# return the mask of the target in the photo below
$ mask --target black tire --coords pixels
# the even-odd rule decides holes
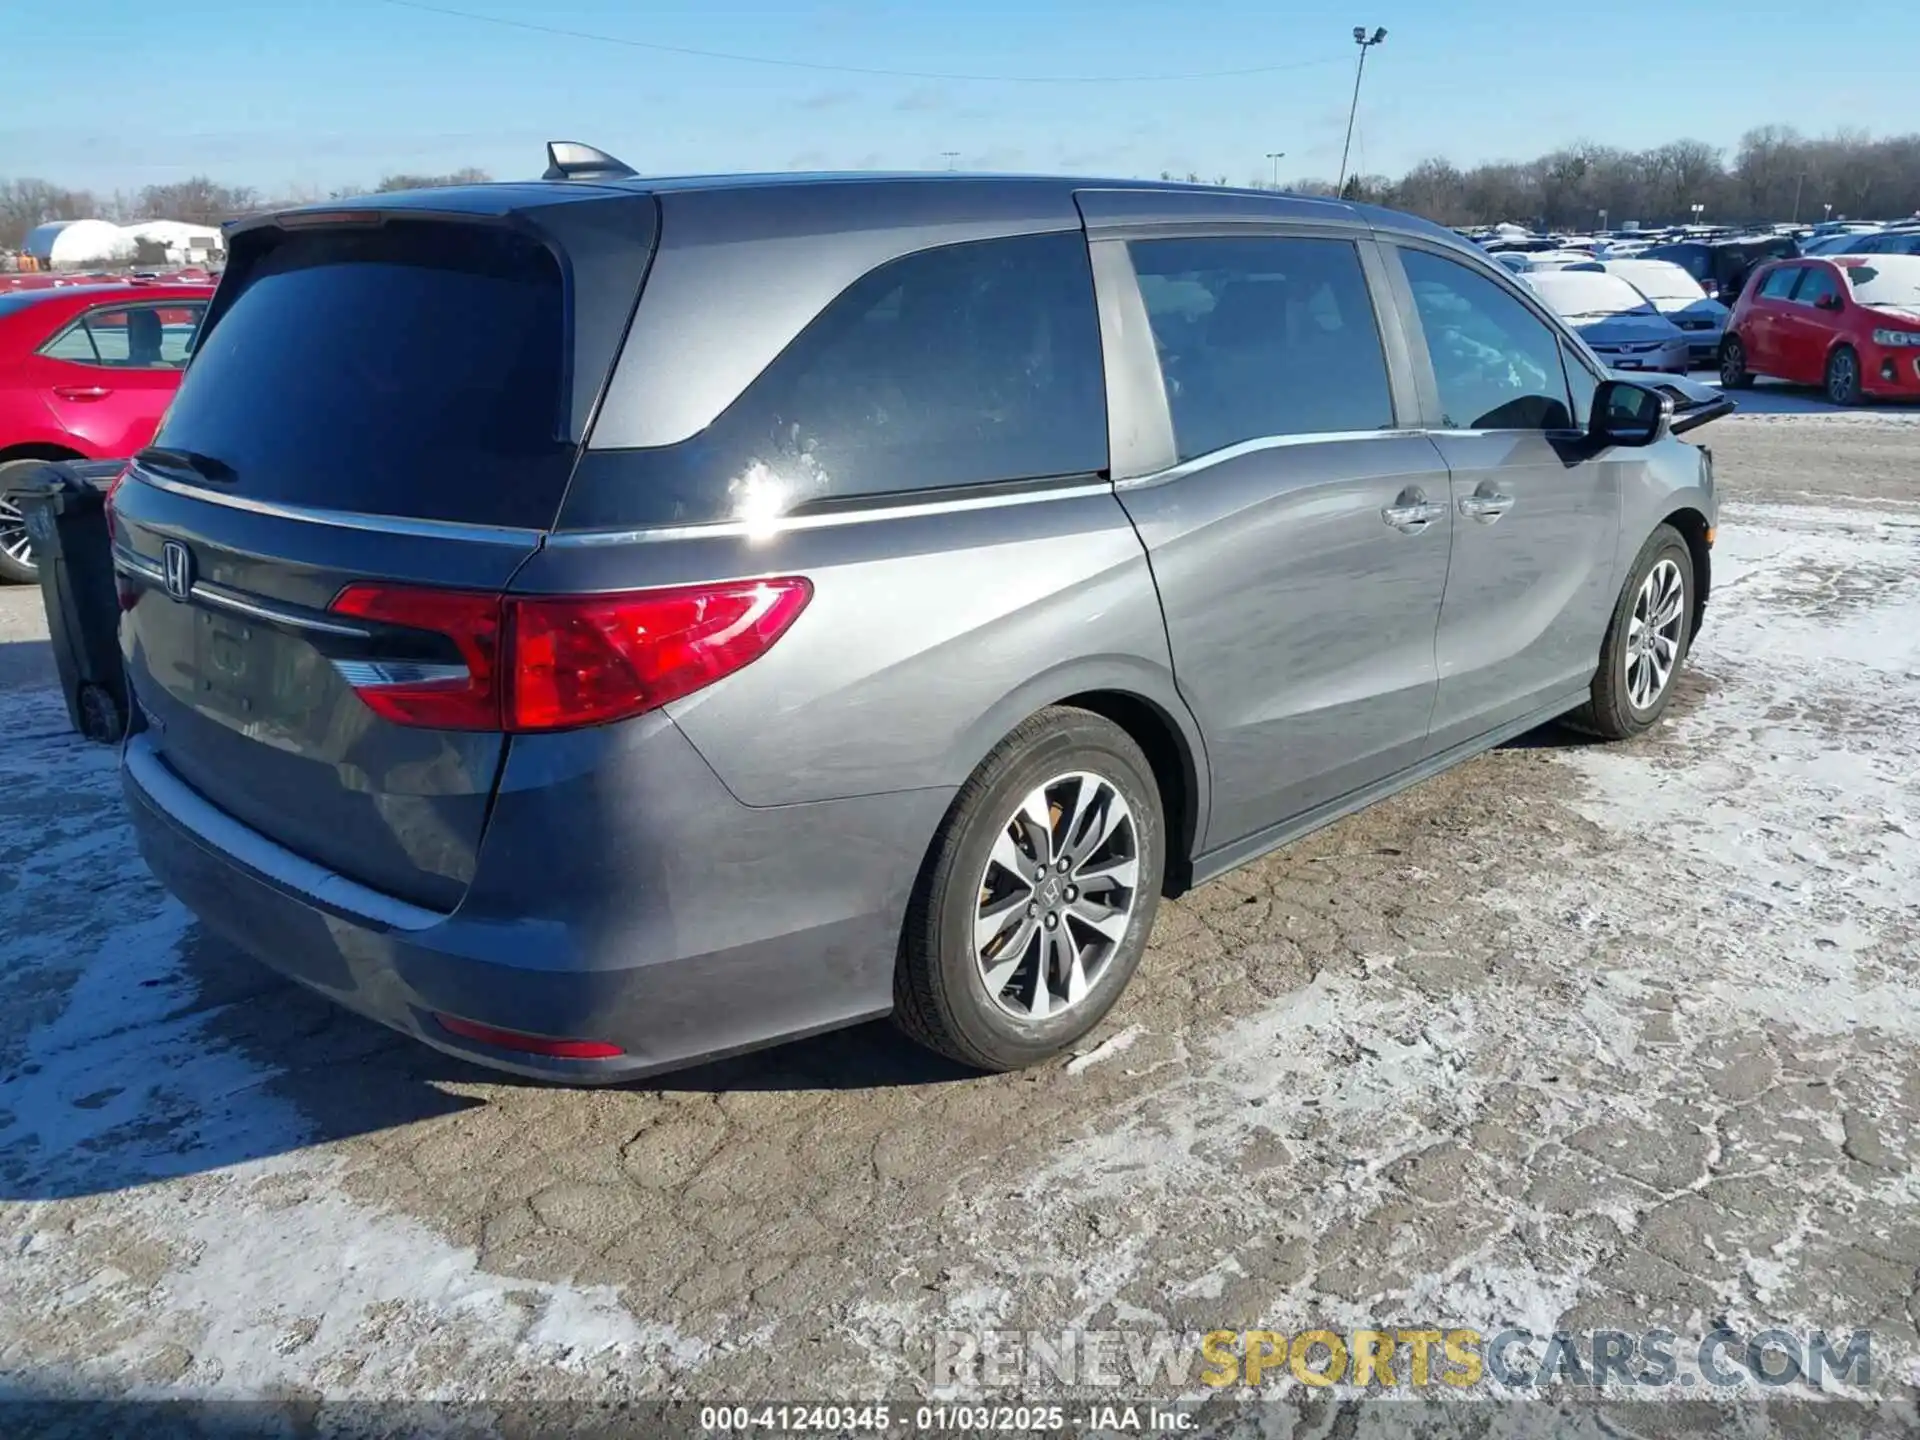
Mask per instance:
[[[1829,357],[1825,377],[1825,394],[1829,402],[1838,406],[1857,406],[1863,401],[1858,353],[1851,347],[1845,344],[1836,347]]]
[[[1736,335],[1729,335],[1723,341],[1719,358],[1722,389],[1749,389],[1754,384],[1754,376],[1747,368],[1743,342]]]
[[[20,480],[44,467],[45,461],[27,460],[0,464],[0,508],[0,583],[29,584],[38,582],[38,569],[32,564],[30,548],[24,560],[9,551],[12,545],[24,539],[24,522],[19,512],[17,499],[10,491],[9,480]]]
[[[1566,718],[1569,725],[1608,740],[1629,739],[1650,729],[1665,712],[1689,654],[1694,623],[1695,579],[1692,555],[1681,535],[1668,524],[1657,527],[1640,551],[1619,596],[1604,639],[1588,702]],[[1636,606],[1651,573],[1666,560],[1678,568],[1682,589],[1676,650],[1669,675],[1646,705],[1635,704],[1629,685],[1630,634]]]
[[[1162,801],[1149,763],[1134,740],[1116,724],[1089,711],[1055,706],[1028,718],[995,748],[958,792],[934,840],[909,906],[895,978],[895,1021],[909,1036],[938,1052],[976,1069],[1000,1071],[1022,1068],[1059,1055],[1097,1026],[1125,988],[1144,951],[1161,894],[1166,844]],[[1111,785],[1132,815],[1131,844],[1137,872],[1125,931],[1102,951],[1083,997],[1043,1019],[1014,1014],[990,993],[976,956],[974,929],[987,888],[989,857],[1029,793],[1059,776],[1088,774]],[[1046,936],[1035,927],[1036,942],[1035,963],[1047,954]],[[1056,831],[1072,831],[1071,817],[1063,813],[1051,819]],[[1064,794],[1067,802],[1080,792],[1076,786]]]

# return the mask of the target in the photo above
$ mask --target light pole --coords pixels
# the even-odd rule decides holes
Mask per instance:
[[[1286,152],[1266,152],[1266,156],[1272,164],[1272,188],[1278,191],[1278,161],[1285,156]]]
[[[1704,209],[1703,203],[1695,202],[1690,207],[1694,223],[1696,227],[1700,225]]]
[[[1368,49],[1383,42],[1387,33],[1384,27],[1377,27],[1369,38],[1365,26],[1356,26],[1353,31],[1353,38],[1360,49],[1360,53],[1340,169],[1340,177],[1336,187],[1336,195],[1343,193],[1345,175],[1366,56]]]
[[[1599,228],[1602,232],[1606,231],[1609,213],[1607,208],[1603,207],[1598,209]]]
[[[1792,212],[1790,219],[1791,223],[1797,223],[1805,175],[1804,171],[1797,176],[1795,195]]]
[[[950,150],[941,152],[944,159],[948,162],[946,168],[950,171],[955,169],[960,152]]]
[[[1830,203],[1823,204],[1824,217],[1826,221],[1831,221],[1832,207]]]

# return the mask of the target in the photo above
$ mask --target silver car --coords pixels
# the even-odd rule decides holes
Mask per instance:
[[[1595,354],[1612,369],[1685,374],[1691,367],[1691,343],[1687,333],[1659,311],[1653,302],[1627,281],[1596,268],[1530,272],[1522,279],[1580,334]]]
[[[953,175],[645,179],[587,147],[556,146],[545,180],[383,196],[243,220],[175,406],[112,498],[126,657],[138,711],[123,776],[147,863],[209,926],[301,983],[442,1050],[535,1077],[605,1082],[886,1015],[965,1065],[1007,1069],[1058,1055],[1102,1020],[1141,961],[1158,902],[1557,716],[1616,739],[1646,730],[1666,709],[1708,596],[1715,501],[1708,455],[1672,436],[1672,397],[1606,373],[1577,335],[1477,250],[1432,223],[1339,201],[1134,182]]]
[[[1728,306],[1706,294],[1704,289],[1683,267],[1668,261],[1626,258],[1600,261],[1603,271],[1626,281],[1687,336],[1690,363],[1697,367],[1714,368],[1731,311]]]

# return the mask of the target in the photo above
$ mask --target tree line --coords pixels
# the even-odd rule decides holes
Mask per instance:
[[[1589,230],[1637,221],[1647,226],[1691,222],[1697,215],[1705,223],[1741,224],[1832,219],[1892,219],[1920,214],[1920,133],[1874,138],[1861,131],[1809,139],[1788,126],[1770,125],[1747,131],[1731,154],[1702,140],[1684,139],[1639,152],[1583,141],[1525,162],[1492,162],[1463,170],[1442,157],[1424,160],[1397,179],[1382,175],[1352,176],[1341,191],[1345,196],[1412,212],[1451,226],[1474,226],[1509,221],[1550,229]],[[1334,186],[1325,180],[1303,179],[1286,188],[1304,193],[1333,194]]]
[[[253,187],[224,185],[204,176],[135,191],[106,194],[65,188],[40,178],[0,179],[0,249],[20,249],[27,233],[40,224],[56,220],[99,218],[125,224],[147,219],[169,219],[210,226],[245,215],[370,193],[484,182],[491,178],[485,170],[470,168],[439,175],[395,173],[383,177],[375,187],[349,186],[326,192],[312,190],[269,195]]]
[[[1443,157],[1423,160],[1399,178],[1371,174],[1350,177],[1341,190],[1345,196],[1412,212],[1451,226],[1469,226],[1511,221],[1548,228],[1584,230],[1627,223],[1668,224],[1701,220],[1729,224],[1850,218],[1886,219],[1920,214],[1920,133],[1879,137],[1852,130],[1812,139],[1787,126],[1771,125],[1749,130],[1732,152],[1689,138],[1638,152],[1584,141],[1526,161],[1497,161],[1462,169]],[[47,220],[96,217],[119,221],[164,218],[211,225],[249,213],[367,193],[365,186],[269,196],[252,187],[223,185],[205,176],[111,195],[67,189],[42,179],[0,180],[0,248],[18,249],[28,231]],[[486,171],[467,169],[441,175],[389,174],[373,192],[485,181]],[[1281,188],[1299,193],[1331,195],[1336,187],[1324,178],[1303,177]],[[1255,176],[1253,188],[1272,188],[1264,177]]]

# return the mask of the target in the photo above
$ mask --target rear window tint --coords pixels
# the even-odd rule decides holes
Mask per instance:
[[[1804,267],[1783,266],[1769,272],[1762,283],[1758,293],[1761,298],[1776,299],[1788,299],[1802,272]]]
[[[587,452],[566,508],[566,528],[755,520],[843,501],[1093,473],[1108,464],[1104,384],[1090,265],[1083,236],[1072,232],[964,243],[917,252],[875,268],[836,297],[706,430],[677,445]]]
[[[203,337],[158,443],[215,457],[237,473],[232,491],[252,498],[404,517],[541,528],[552,523],[575,453],[565,437],[566,320],[561,271],[550,251],[520,234],[487,225],[395,220],[375,228],[290,232],[252,262],[237,293]]]

